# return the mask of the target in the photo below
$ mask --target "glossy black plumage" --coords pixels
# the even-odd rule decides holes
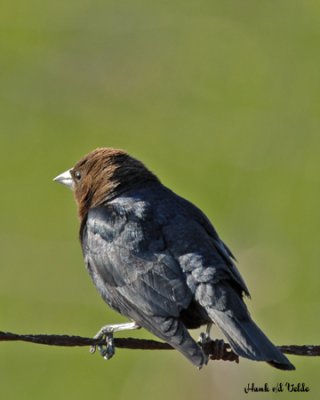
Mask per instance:
[[[98,290],[107,304],[122,314],[133,320],[176,348],[196,366],[201,367],[205,361],[202,349],[189,334],[188,330],[213,322],[221,329],[235,352],[241,356],[255,360],[268,362],[279,369],[293,369],[292,364],[267,338],[252,320],[243,299],[249,292],[235,265],[231,252],[221,240],[212,225],[203,213],[191,203],[178,196],[164,186],[140,162],[134,172],[134,180],[130,176],[130,165],[126,165],[126,157],[119,160],[110,149],[101,149],[91,153],[74,167],[73,176],[77,170],[81,171],[83,182],[76,182],[75,196],[78,204],[86,204],[78,209],[81,217],[80,237],[86,266]],[[90,176],[91,167],[98,163],[115,167],[110,175],[101,167],[101,174],[96,175],[113,191],[106,190],[105,196],[100,194],[100,199],[95,199],[95,193],[89,191],[90,184],[84,183]],[[108,175],[110,186],[103,180],[103,174]],[[141,167],[141,180],[137,172]],[[113,162],[103,159],[113,157]],[[87,189],[83,194],[81,185]]]

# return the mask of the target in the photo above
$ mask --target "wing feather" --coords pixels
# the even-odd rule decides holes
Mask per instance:
[[[179,264],[164,246],[161,237],[161,232],[155,225],[153,232],[148,231],[149,235],[146,238],[146,226],[148,222],[136,218],[133,223],[127,223],[128,218],[118,213],[118,218],[114,218],[116,210],[109,207],[100,207],[90,210],[86,224],[86,230],[82,241],[86,264],[93,279],[97,285],[97,276],[100,283],[98,288],[104,298],[109,299],[113,295],[111,306],[123,313],[128,314],[128,309],[122,310],[122,298],[129,302],[135,311],[150,315],[178,317],[182,309],[187,308],[191,301],[192,295]],[[152,241],[152,251],[148,250],[148,245]]]

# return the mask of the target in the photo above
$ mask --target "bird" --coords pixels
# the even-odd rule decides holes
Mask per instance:
[[[200,209],[162,184],[158,177],[141,162],[123,150],[103,146],[92,151],[79,160],[72,168],[57,176],[54,180],[65,185],[73,190],[80,221],[80,239],[85,265],[101,297],[112,308],[132,322],[103,326],[95,338],[106,338],[106,346],[100,346],[100,352],[107,360],[114,355],[113,333],[122,330],[144,328],[176,349],[200,370],[209,361],[202,344],[192,337],[189,330],[207,326],[206,334],[202,335],[203,340],[208,339],[212,323],[219,328],[237,355],[255,361],[263,361],[280,370],[294,370],[295,368],[287,358],[267,337],[252,319],[244,299],[250,296],[248,288],[236,266],[236,261],[231,251],[221,239],[213,225]]]

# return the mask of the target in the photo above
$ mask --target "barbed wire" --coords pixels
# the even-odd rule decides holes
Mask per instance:
[[[0,331],[0,341],[21,341],[52,346],[63,346],[67,347],[86,346],[102,346],[106,344],[105,340],[72,335],[38,334],[19,334]],[[116,348],[127,349],[150,350],[174,350],[169,344],[153,340],[146,339],[126,338],[114,338],[114,344]],[[206,342],[202,347],[211,360],[219,360],[239,362],[239,356],[233,352],[230,346],[221,340],[213,340]],[[280,351],[286,354],[301,356],[320,356],[320,345],[284,345],[277,346]]]

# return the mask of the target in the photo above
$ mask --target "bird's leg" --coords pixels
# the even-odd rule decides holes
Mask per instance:
[[[198,343],[202,349],[204,354],[206,358],[204,364],[206,365],[208,362],[209,358],[207,349],[210,342],[211,343],[212,341],[210,337],[210,331],[213,323],[212,322],[207,324],[206,331],[201,333],[200,332],[200,336],[198,340]]]
[[[113,335],[116,332],[124,330],[129,330],[138,329],[141,327],[135,322],[131,322],[129,323],[104,325],[94,337],[94,339],[101,339],[105,340],[105,344],[96,346],[94,345],[90,347],[90,352],[93,353],[95,352],[97,346],[101,355],[107,360],[113,357],[115,353],[115,349]]]
[[[213,324],[211,321],[210,323],[208,323],[206,327],[206,331],[201,333],[199,338],[198,340],[198,344],[199,342],[200,346],[204,346],[203,345],[208,343],[211,342],[210,333],[211,328]]]

